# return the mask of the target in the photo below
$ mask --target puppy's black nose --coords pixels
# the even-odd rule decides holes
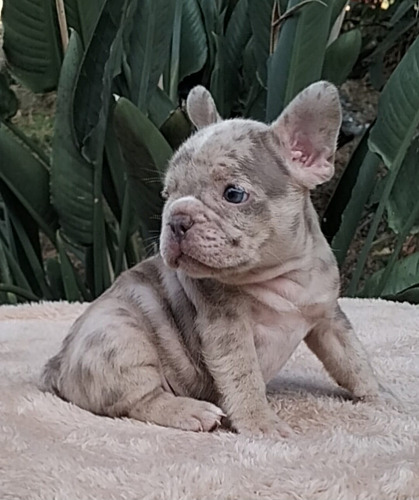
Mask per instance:
[[[172,232],[179,243],[183,238],[186,233],[192,226],[194,222],[190,216],[182,214],[173,215],[169,223]]]

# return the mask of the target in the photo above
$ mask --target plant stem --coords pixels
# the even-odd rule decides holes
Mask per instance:
[[[59,25],[62,45],[63,52],[65,55],[69,42],[68,29],[64,4],[64,0],[56,0],[56,8]]]

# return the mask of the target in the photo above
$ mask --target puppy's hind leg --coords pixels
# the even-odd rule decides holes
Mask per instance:
[[[330,318],[325,318],[304,338],[308,346],[318,357],[328,372],[337,383],[351,392],[356,399],[375,399],[379,393],[379,387],[366,353],[363,347],[352,328],[351,323],[337,304],[334,316]]]
[[[221,409],[211,403],[187,397],[180,397],[166,391],[161,384],[156,383],[155,389],[145,394],[140,394],[145,391],[136,391],[124,397],[111,407],[106,410],[109,416],[126,416],[140,421],[157,424],[157,425],[191,431],[211,431],[220,425],[221,419],[224,415]]]
[[[163,426],[198,432],[199,431],[210,431],[221,425],[221,419],[224,415],[221,409],[211,403],[186,397],[176,396],[165,391],[161,388],[157,388],[148,398],[136,402],[128,412],[128,416],[141,421],[148,422]]]
[[[140,353],[128,362],[127,356],[124,363],[118,367],[119,376],[117,376],[119,397],[104,409],[105,414],[112,417],[120,417],[125,416],[141,421],[156,424],[162,426],[194,431],[209,431],[219,426],[224,415],[221,409],[211,403],[187,397],[176,396],[170,389],[164,379],[156,348],[143,337],[141,353],[147,352],[147,356],[142,358]]]

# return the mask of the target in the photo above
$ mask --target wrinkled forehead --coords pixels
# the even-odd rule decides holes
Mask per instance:
[[[276,152],[276,146],[268,125],[250,120],[235,119],[221,122],[202,129],[196,133],[184,143],[172,159],[166,177],[166,182],[174,185],[189,180],[193,181],[195,176],[216,177],[220,180],[237,176],[242,179],[246,179],[249,183],[266,184],[264,187],[271,189],[274,184],[280,183],[281,172],[278,168],[277,162],[280,161]]]
[[[235,119],[237,120],[227,120],[202,129],[193,135],[184,145],[173,159],[172,163],[175,165],[181,161],[183,156],[188,156],[201,163],[208,163],[215,164],[224,161],[228,163],[229,160],[236,161],[244,160],[252,156],[256,140],[258,136],[268,129],[266,125],[256,122]]]

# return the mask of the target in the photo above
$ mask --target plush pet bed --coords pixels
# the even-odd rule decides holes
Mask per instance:
[[[192,499],[312,499],[338,500],[343,499],[419,499],[419,307],[382,301],[345,299],[341,303],[365,344],[380,379],[400,399],[397,404],[354,403],[330,380],[317,360],[303,344],[269,388],[270,403],[295,430],[295,436],[287,440],[250,439],[222,430],[210,434],[179,431],[127,420],[114,420],[93,415],[38,389],[37,382],[40,371],[47,358],[56,352],[71,323],[87,305],[60,303],[0,307],[0,499],[59,499]]]

